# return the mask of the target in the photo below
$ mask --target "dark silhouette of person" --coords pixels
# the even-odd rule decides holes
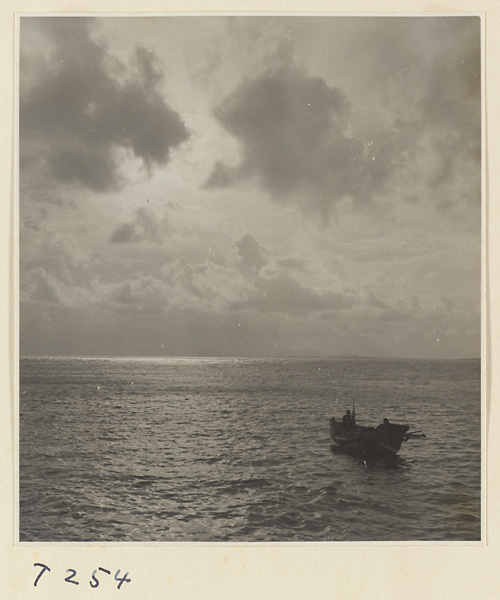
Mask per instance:
[[[386,418],[384,418],[383,421],[383,423],[378,425],[376,429],[379,430],[388,430],[390,425],[390,421]]]
[[[354,429],[355,424],[355,420],[353,416],[351,415],[351,411],[348,409],[343,417],[342,421],[343,427],[344,429],[349,430]]]

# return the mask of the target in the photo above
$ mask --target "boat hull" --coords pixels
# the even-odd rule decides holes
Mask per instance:
[[[379,428],[359,426],[357,425],[352,428],[347,429],[333,417],[330,419],[330,437],[335,444],[334,448],[348,454],[365,458],[372,458],[388,456],[394,456],[399,450],[406,437],[409,426],[396,424],[390,424]]]

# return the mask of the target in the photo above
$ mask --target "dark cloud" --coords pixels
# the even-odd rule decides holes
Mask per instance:
[[[238,179],[237,171],[217,160],[212,171],[212,172],[206,182],[204,187],[208,189],[224,188],[236,183],[237,183]]]
[[[157,244],[161,244],[165,241],[165,237],[169,230],[169,224],[166,216],[159,218],[157,214],[151,209],[145,208],[140,208],[135,212],[134,219],[119,226],[115,229],[108,240],[113,243],[132,243],[147,242]]]
[[[206,184],[208,188],[224,187],[234,182],[256,177],[273,196],[281,200],[287,200],[306,190],[314,208],[327,211],[330,206],[348,196],[356,200],[364,200],[369,193],[380,187],[389,171],[391,153],[386,153],[376,163],[368,147],[352,135],[350,127],[350,105],[342,90],[328,86],[322,79],[311,77],[294,66],[280,66],[243,85],[224,100],[214,113],[224,128],[238,139],[242,146],[242,161],[234,169],[218,162]]]
[[[437,166],[431,173],[427,181],[431,189],[443,190],[443,186],[450,182],[457,182],[456,188],[459,195],[464,193],[467,203],[471,198],[480,204],[481,175],[481,70],[480,17],[455,18],[445,25],[441,20],[435,36],[441,50],[436,56],[432,70],[420,102],[421,113],[429,120],[430,143],[437,157]],[[445,208],[449,208],[445,199],[441,204]]]
[[[179,115],[167,105],[160,92],[159,85],[163,76],[153,53],[143,48],[137,48],[135,60],[130,71],[109,56],[105,47],[92,38],[92,18],[22,18],[21,22],[20,97],[20,156],[22,172],[25,176],[41,163],[46,172],[57,180],[66,183],[76,183],[99,192],[108,190],[120,184],[118,149],[131,150],[136,157],[142,160],[148,172],[156,165],[163,165],[168,162],[171,150],[188,139],[188,132]],[[39,47],[33,47],[32,39],[38,39]]]
[[[460,204],[472,207],[478,215],[477,207],[480,201],[481,151],[481,26],[479,17],[447,17],[441,18],[406,20],[407,41],[401,50],[404,59],[391,57],[396,47],[394,41],[385,48],[382,58],[385,64],[394,67],[394,75],[387,79],[383,100],[397,133],[395,138],[400,159],[395,161],[405,182],[400,187],[400,197],[407,197],[419,189],[418,194],[448,212]]]
[[[266,252],[252,235],[246,234],[236,244],[240,258],[239,267],[242,273],[246,275],[255,275],[266,265],[267,259],[265,256]]]
[[[124,223],[117,228],[116,228],[108,240],[113,243],[128,243],[132,241],[138,241],[137,239],[136,226],[132,223]]]
[[[218,105],[214,113],[220,124],[241,143],[241,156],[237,166],[217,162],[206,184],[207,188],[220,188],[254,180],[280,202],[299,202],[306,211],[319,211],[325,215],[343,198],[352,198],[355,204],[395,192],[398,197],[408,199],[412,194],[446,209],[480,199],[481,119],[481,64],[480,19],[476,17],[423,19],[366,19],[357,21],[353,35],[365,40],[361,50],[353,44],[351,66],[358,60],[365,65],[358,84],[344,76],[343,84],[350,94],[349,101],[343,90],[311,75],[312,71],[296,67],[293,48],[269,58],[269,70],[256,77],[248,79]],[[319,36],[318,49],[324,46],[324,38]],[[330,25],[324,30],[322,35],[331,35]],[[328,80],[335,81],[333,67]]]

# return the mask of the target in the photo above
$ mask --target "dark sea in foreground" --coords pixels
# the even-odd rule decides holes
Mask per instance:
[[[480,360],[457,360],[181,358],[29,358],[20,361],[20,541],[57,542],[223,542],[416,541],[480,541],[481,477]],[[329,416],[340,416],[355,403],[358,424],[377,425],[383,417],[423,430],[428,437],[403,443],[397,464],[389,466],[381,462],[366,469],[361,459],[332,453],[328,436]]]

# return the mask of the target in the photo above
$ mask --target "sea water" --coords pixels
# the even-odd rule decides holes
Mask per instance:
[[[209,358],[32,358],[20,360],[19,407],[19,536],[21,541],[126,542],[219,542],[472,541],[481,539],[481,389],[480,360],[299,359]],[[332,452],[328,435],[329,417],[340,417],[355,403],[358,424],[377,425],[385,417],[424,432],[427,437],[404,442],[395,464],[376,463],[366,467],[361,459]]]

